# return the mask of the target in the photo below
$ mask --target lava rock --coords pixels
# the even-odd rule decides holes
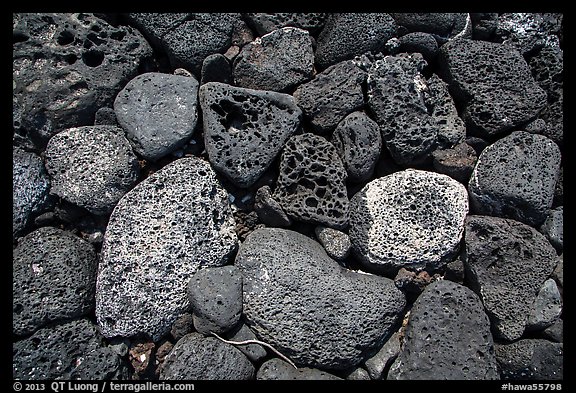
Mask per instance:
[[[116,115],[113,108],[106,107],[102,107],[96,111],[95,116],[94,125],[97,126],[103,126],[101,125],[119,127],[117,120]]]
[[[563,342],[563,320],[558,320],[553,324],[542,331],[542,336],[546,339],[550,341],[557,342]]]
[[[202,85],[208,82],[219,82],[229,84],[232,79],[232,71],[230,63],[227,58],[223,54],[216,53],[206,57],[203,62],[201,74],[201,83]]]
[[[541,14],[535,13],[503,13],[498,16],[498,22],[495,31],[495,36],[498,41],[515,48],[525,56],[545,45],[552,45],[559,46],[558,37],[551,36],[546,24]]]
[[[546,137],[521,131],[516,131],[492,144],[483,150],[474,169],[468,185],[468,191],[470,195],[471,207],[476,214],[489,215],[510,218],[533,226],[540,225],[544,221],[553,202],[554,190],[560,166],[561,154],[557,145]]]
[[[399,27],[406,29],[407,32],[425,32],[443,39],[452,38],[458,35],[466,34],[467,17],[467,13],[438,13],[395,13],[391,14]]]
[[[316,132],[325,133],[334,129],[343,118],[362,107],[364,103],[362,87],[366,79],[366,72],[357,66],[354,61],[343,61],[328,68],[316,76],[312,81],[303,84],[295,90],[293,95],[299,107],[303,110],[305,117],[309,120],[312,127]]]
[[[541,88],[545,90],[547,94],[548,103],[553,103],[557,101],[563,93],[563,50],[557,46],[544,46],[538,53],[530,59],[529,64],[532,75]]]
[[[346,369],[359,364],[366,352],[382,344],[383,339],[388,336],[401,314],[406,303],[404,295],[396,288],[390,279],[373,275],[357,273],[344,268],[328,256],[320,244],[297,232],[276,228],[267,228],[253,231],[241,246],[234,264],[241,270],[243,277],[244,316],[248,325],[261,340],[268,343],[299,365],[327,369]]]
[[[481,152],[490,144],[487,141],[481,138],[472,136],[467,136],[465,140],[465,142],[473,148],[478,156],[482,153]]]
[[[537,134],[544,134],[547,128],[547,124],[546,123],[543,119],[539,118],[537,118],[524,126],[524,131]]]
[[[263,358],[267,356],[267,353],[263,346],[253,343],[242,345],[236,346],[239,350],[247,356],[251,361],[256,363],[260,362]],[[241,322],[230,332],[230,336],[227,340],[232,341],[239,342],[251,340],[257,340],[256,336],[245,323]]]
[[[510,344],[500,345],[495,345],[496,355],[500,369],[502,379],[507,380],[563,380],[563,343],[553,343],[546,340],[538,339],[524,339]]]
[[[345,233],[332,228],[323,227],[322,225],[315,228],[315,233],[318,240],[322,245],[330,257],[338,261],[341,261],[347,258],[351,249],[351,243],[348,235]]]
[[[508,341],[516,340],[522,336],[533,305],[538,292],[557,264],[556,253],[544,236],[531,227],[519,222],[502,218],[483,216],[468,216],[466,221],[465,238],[466,249],[464,261],[467,279],[475,292],[479,294],[491,322],[495,337]]]
[[[309,133],[292,136],[286,144],[281,156],[280,171],[276,189],[273,196],[280,204],[288,216],[292,219],[341,229],[347,225],[349,202],[345,186],[346,172],[335,147],[322,137]]]
[[[14,147],[13,152],[12,183],[13,239],[22,232],[35,214],[40,213],[47,203],[50,186],[50,181],[41,158],[34,153],[24,151],[18,147]]]
[[[554,280],[551,278],[544,282],[544,284],[540,290],[532,307],[526,326],[526,330],[542,330],[553,324],[560,316],[562,312],[562,300],[557,285]]]
[[[88,353],[83,359],[79,359],[79,363],[70,375],[70,379],[75,380],[88,380],[92,381],[115,380],[129,380],[129,371],[127,366],[112,348],[106,347],[99,347]]]
[[[559,146],[563,146],[563,94],[561,94],[558,100],[547,106],[541,111],[540,116],[547,123],[546,129],[543,134],[551,139],[556,142]]]
[[[150,72],[138,76],[130,81],[118,95],[113,103],[118,122],[125,131],[128,139],[133,147],[134,151],[148,160],[155,161],[183,146],[192,137],[198,116],[198,110],[197,106],[198,98],[198,83],[195,78],[182,76]]]
[[[428,112],[425,101],[426,80],[420,72],[426,63],[420,54],[400,54],[394,57],[390,56],[374,62],[368,74],[368,105],[380,127],[384,142],[393,159],[400,165],[409,165],[421,163],[427,159],[437,143],[439,128],[435,121]]]
[[[371,269],[395,274],[399,268],[404,267],[418,271],[427,267],[433,269],[438,268],[452,256],[458,248],[464,229],[464,220],[468,211],[468,196],[463,185],[445,175],[420,170],[408,169],[369,182],[365,187],[353,196],[350,205],[350,225],[349,234],[355,254],[361,262]]]
[[[341,380],[341,378],[321,370],[305,367],[296,369],[287,362],[277,358],[273,358],[262,364],[257,373],[256,378],[258,380]]]
[[[254,28],[259,35],[264,35],[280,28],[291,26],[306,30],[312,33],[319,31],[324,25],[327,15],[326,13],[246,13],[244,16],[249,24],[254,27]]]
[[[17,100],[21,111],[21,124],[35,144],[43,148],[51,137],[60,130],[93,124],[96,111],[101,107],[110,106],[114,98],[128,80],[137,75],[140,63],[152,56],[152,49],[142,35],[132,27],[120,25],[114,26],[90,13],[13,13],[13,35],[15,39],[13,46],[13,78],[15,85],[13,93]]]
[[[458,379],[475,380],[499,379],[493,341],[490,331],[490,324],[479,298],[468,288],[450,281],[438,281],[428,286],[417,299],[411,311],[405,335],[403,348],[388,374],[388,379],[403,380],[421,379],[450,380]]]
[[[285,227],[291,225],[292,222],[283,210],[281,206],[273,197],[269,186],[263,186],[257,190],[255,198],[254,208],[258,216],[258,219],[267,226],[278,227]]]
[[[366,370],[360,367],[356,368],[346,375],[346,380],[371,380],[370,376]]]
[[[209,161],[217,171],[223,174],[238,187],[250,187],[265,172],[290,136],[298,129],[302,113],[291,96],[280,93],[246,89],[215,82],[203,85],[200,89],[200,102],[203,116],[204,140]]]
[[[376,380],[382,379],[385,370],[397,357],[401,350],[400,336],[398,332],[395,332],[378,351],[377,353],[365,360],[364,365],[371,379]]]
[[[466,127],[463,121],[459,116],[453,99],[449,92],[448,85],[434,73],[427,81],[427,91],[429,93],[425,95],[425,102],[427,107],[431,109],[431,115],[435,122],[438,128],[438,144],[443,147],[450,148],[464,141],[466,137]]]
[[[493,40],[494,33],[497,27],[498,21],[498,13],[470,13],[472,24],[472,33],[473,39],[478,40],[490,41]]]
[[[237,246],[237,237],[234,231],[235,224],[228,201],[227,192],[222,188],[209,164],[201,159],[189,157],[176,160],[144,180],[122,198],[110,216],[101,253],[96,292],[96,315],[99,327],[106,337],[146,334],[156,341],[169,331],[176,318],[190,306],[186,294],[186,287],[191,275],[201,268],[225,265]]]
[[[194,326],[197,331],[205,335],[209,335],[213,332],[217,334],[221,334],[231,329],[238,323],[242,310],[242,277],[238,269],[234,265],[201,269],[193,275],[188,284],[187,291],[194,318]]]
[[[61,131],[50,139],[45,152],[46,168],[51,178],[51,193],[68,201],[86,209],[92,213],[101,215],[110,213],[121,197],[136,184],[139,174],[139,165],[137,159],[132,150],[121,129],[110,126],[86,126]]]
[[[324,27],[318,37],[315,58],[317,64],[322,70],[341,61],[350,59],[367,52],[380,52],[383,48],[384,43],[396,35],[396,25],[390,14],[380,13],[342,13],[338,14],[329,14]]]
[[[93,310],[97,264],[96,254],[91,244],[72,234],[57,228],[44,227],[36,230],[23,238],[13,252],[13,332],[17,335],[27,335],[51,322],[71,319],[87,314]]]
[[[428,285],[434,280],[426,271],[422,271],[417,273],[411,271],[404,268],[401,268],[394,279],[395,284],[398,288],[402,290],[408,294],[414,294],[419,295],[425,288]]]
[[[255,372],[254,367],[243,353],[233,346],[212,337],[205,338],[195,332],[187,335],[177,342],[170,353],[165,359],[160,375],[160,380],[244,380],[253,379]]]
[[[436,150],[432,153],[433,161],[433,166],[436,171],[440,173],[445,174],[465,185],[467,184],[473,171],[477,161],[477,156],[475,150],[469,145],[463,142],[450,149],[440,149]]]
[[[233,78],[236,85],[240,87],[263,90],[286,92],[295,86],[312,78],[314,69],[314,54],[309,33],[302,29],[291,27],[284,27],[267,34],[244,46],[234,61],[233,72]]]
[[[493,137],[523,124],[535,118],[546,103],[546,93],[535,81],[525,60],[518,51],[507,45],[478,40],[458,39],[449,42],[441,47],[439,56],[440,66],[446,73],[444,80],[450,85],[455,99],[464,107],[463,116],[466,123],[468,132],[483,137]]]
[[[465,271],[464,264],[461,257],[459,257],[452,261],[447,264],[445,272],[444,279],[452,281],[460,284],[464,284],[463,283],[465,276]]]
[[[540,228],[539,231],[545,235],[557,251],[557,252],[562,253],[563,249],[563,206],[558,207],[558,208],[551,210],[548,216]]]
[[[176,342],[186,335],[192,332],[194,328],[193,323],[193,314],[186,312],[184,312],[175,320],[171,328],[170,334],[175,343]]]
[[[368,180],[373,174],[376,163],[379,158],[382,146],[382,139],[378,125],[363,112],[353,112],[344,118],[338,125],[332,135],[331,142],[336,148],[346,168],[348,176],[348,180],[352,182],[362,182]]]
[[[400,52],[413,53],[420,53],[427,61],[431,61],[436,57],[438,50],[438,43],[432,34],[421,32],[412,32],[414,33],[409,33],[399,38],[400,45],[399,50]]]
[[[555,281],[557,283],[561,296],[563,293],[563,255],[560,255],[556,267],[553,272],[552,277]]]

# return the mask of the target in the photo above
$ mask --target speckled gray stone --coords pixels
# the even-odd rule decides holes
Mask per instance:
[[[531,310],[526,326],[526,330],[542,330],[553,324],[560,316],[562,312],[562,300],[556,282],[551,278],[545,281],[536,298]]]
[[[545,221],[539,229],[539,231],[545,235],[557,251],[557,252],[562,253],[563,249],[563,206],[558,207],[558,208],[551,210]]]
[[[330,257],[338,261],[341,261],[348,257],[351,249],[351,243],[348,235],[345,233],[335,229],[322,226],[317,226],[315,229],[315,233],[318,240],[322,245]]]

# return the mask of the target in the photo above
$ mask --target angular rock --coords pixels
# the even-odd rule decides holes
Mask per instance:
[[[439,126],[429,113],[425,101],[424,93],[426,89],[426,81],[420,72],[426,63],[420,54],[400,54],[394,57],[388,55],[383,59],[374,62],[368,74],[368,105],[380,127],[384,142],[393,159],[400,165],[411,165],[425,161],[436,145],[439,131]]]
[[[189,157],[176,160],[144,180],[122,198],[112,213],[106,230],[99,267],[96,294],[96,315],[99,327],[106,337],[146,334],[156,341],[169,331],[176,318],[190,306],[186,294],[186,287],[191,275],[201,268],[225,265],[237,246],[237,237],[234,231],[235,223],[228,202],[227,192],[222,188],[209,164],[201,159]]]
[[[75,235],[57,228],[42,227],[22,238],[13,253],[13,333],[17,335],[27,335],[51,322],[71,319],[87,314],[93,310],[97,266],[98,262],[93,246]]]
[[[436,57],[438,50],[438,43],[432,34],[421,32],[413,32],[402,36],[399,39],[400,44],[399,51],[409,53],[420,53],[427,61],[431,61]]]
[[[330,257],[338,261],[341,261],[348,257],[351,249],[351,243],[347,234],[343,232],[331,228],[320,226],[315,227],[315,233],[318,240],[322,245]]]
[[[94,125],[97,126],[105,125],[106,126],[111,126],[120,127],[117,121],[115,112],[114,112],[113,108],[106,107],[102,107],[96,111],[95,116]]]
[[[246,13],[244,15],[250,25],[253,26],[256,31],[259,35],[264,35],[278,29],[289,26],[295,27],[306,30],[313,33],[321,29],[324,25],[327,15],[326,13]]]
[[[447,175],[463,184],[467,185],[477,161],[477,156],[475,151],[471,146],[464,142],[462,142],[450,149],[441,149],[435,150],[432,154],[434,169],[438,172]]]
[[[332,135],[331,142],[336,148],[346,168],[348,175],[348,180],[354,182],[361,182],[365,181],[372,176],[377,160],[379,159],[382,146],[382,139],[378,125],[363,112],[353,112],[344,118],[338,125]]]
[[[364,365],[371,379],[376,380],[382,379],[385,370],[397,357],[401,350],[400,337],[399,333],[395,332],[378,351],[378,352],[366,360],[365,359]]]
[[[267,356],[267,353],[263,346],[258,344],[252,343],[251,344],[241,345],[235,346],[243,353],[253,362],[257,363],[265,357]],[[230,332],[231,334],[228,340],[238,342],[246,341],[251,340],[257,340],[256,336],[245,323],[241,322]]]
[[[366,73],[352,61],[343,61],[328,68],[318,75],[311,81],[301,85],[295,90],[293,95],[298,105],[303,111],[306,118],[310,121],[311,125],[316,132],[325,133],[333,129],[349,114],[363,106],[364,102],[362,87],[366,79]]]
[[[263,186],[257,190],[255,198],[254,208],[260,221],[266,225],[274,227],[285,227],[291,225],[292,222],[283,210],[279,203],[272,197],[270,187],[268,186]]]
[[[68,201],[86,209],[95,214],[105,214],[110,213],[121,197],[136,184],[139,174],[139,165],[130,145],[121,129],[111,126],[87,126],[76,128],[71,128],[60,132],[50,139],[45,152],[46,168],[51,178],[51,193]]]
[[[396,25],[390,14],[380,13],[341,13],[339,14],[330,14],[326,20],[325,25],[318,38],[315,59],[317,65],[322,69],[326,68],[341,61],[350,59],[367,52],[379,52],[383,49],[384,43],[396,35]]]
[[[238,187],[249,187],[259,178],[270,165],[287,140],[300,126],[301,112],[292,97],[286,94],[240,88],[220,83],[208,83],[200,87],[200,102],[203,116],[204,134],[204,141],[209,160],[216,170],[222,173]]]
[[[129,371],[127,366],[114,350],[108,347],[100,347],[88,353],[79,363],[70,375],[70,379],[75,380],[87,380],[91,381],[114,380],[129,380]]]
[[[543,235],[527,225],[512,220],[486,216],[467,216],[465,233],[466,257],[464,261],[467,279],[475,292],[479,294],[491,322],[495,337],[509,342],[521,337],[524,332],[527,321],[538,292],[555,267],[557,262],[555,251]]]
[[[542,330],[553,324],[557,320],[558,320],[562,312],[562,300],[557,285],[551,277],[550,279],[546,280],[539,292],[533,305],[526,325],[526,330]]]
[[[24,151],[18,147],[14,147],[12,161],[12,185],[13,239],[22,232],[35,214],[40,212],[46,204],[50,187],[50,181],[41,158],[33,153]]]
[[[563,206],[558,207],[558,208],[551,210],[549,214],[544,222],[540,228],[539,231],[544,234],[557,251],[557,252],[562,253],[563,249]]]
[[[281,158],[279,176],[276,189],[273,196],[280,204],[288,216],[292,219],[341,229],[347,225],[349,204],[345,183],[346,177],[346,171],[334,146],[322,137],[309,133],[292,136],[285,145]]]
[[[253,379],[255,372],[254,367],[242,352],[233,346],[212,337],[205,338],[196,333],[191,333],[179,340],[165,359],[160,375],[160,380],[242,380]]]
[[[560,255],[556,266],[552,274],[552,278],[554,279],[558,286],[561,296],[563,292],[563,255]]]
[[[482,153],[481,152],[490,144],[487,141],[481,138],[472,136],[468,136],[470,137],[466,137],[465,142],[473,148],[478,156]]]
[[[440,64],[447,74],[443,78],[450,86],[455,99],[464,107],[463,116],[466,123],[468,132],[483,137],[492,137],[519,126],[535,118],[546,103],[546,93],[534,80],[526,62],[519,52],[507,45],[478,40],[458,39],[449,42],[441,47],[439,56]]]
[[[267,34],[244,46],[234,61],[233,70],[233,79],[236,86],[247,88],[272,91],[286,92],[295,86],[312,78],[314,69],[314,55],[311,38],[307,31],[292,27],[284,27]]]
[[[498,21],[498,13],[470,13],[472,24],[472,31],[473,39],[480,40],[489,41],[493,40],[494,33],[497,27]]]
[[[132,27],[120,25],[113,26],[92,14],[86,13],[19,13],[13,15],[13,78],[15,86],[13,91],[21,111],[21,126],[38,146],[44,147],[51,136],[63,129],[93,124],[96,111],[101,107],[110,106],[114,98],[128,80],[137,75],[140,63],[152,56],[152,49],[141,34]]]
[[[475,293],[466,287],[450,281],[437,281],[426,288],[416,301],[411,311],[405,335],[403,348],[388,374],[388,379],[402,380],[423,379],[446,380],[476,380],[499,379],[493,341],[490,331],[490,324],[480,300]]]
[[[275,228],[258,229],[250,234],[242,245],[236,258],[235,265],[241,270],[243,277],[244,315],[248,325],[262,341],[267,342],[298,365],[328,369],[346,369],[359,364],[366,352],[382,344],[383,339],[390,334],[406,304],[404,296],[388,278],[349,271],[330,258],[319,243],[296,232]]]
[[[500,369],[502,379],[507,380],[563,380],[563,343],[553,343],[546,340],[538,339],[524,339],[510,344],[500,345],[495,345],[496,355]]]
[[[438,144],[443,147],[450,148],[464,141],[466,137],[466,127],[459,115],[453,99],[449,92],[448,85],[434,73],[427,81],[428,94],[424,97],[427,107],[431,108],[431,115],[438,127]]]
[[[204,59],[202,67],[201,76],[201,80],[200,84],[204,84],[208,82],[219,82],[229,84],[232,79],[232,71],[230,63],[226,57],[221,54],[217,53],[208,56]]]
[[[296,369],[287,362],[277,358],[273,358],[262,364],[257,373],[256,378],[258,380],[340,380],[342,379],[327,372],[312,368],[307,368],[305,367]]]
[[[495,36],[498,41],[515,48],[525,56],[545,45],[559,45],[558,38],[550,35],[547,24],[541,14],[537,13],[503,13],[498,16],[498,22],[495,31]]]
[[[234,265],[201,269],[193,275],[188,284],[187,291],[194,319],[194,326],[197,331],[207,336],[212,333],[221,334],[233,328],[239,320],[242,312],[242,277],[238,269]]]
[[[463,283],[465,276],[465,271],[463,262],[461,257],[450,262],[446,265],[446,269],[444,279],[452,281],[460,284],[464,284]]]
[[[546,339],[550,341],[557,342],[563,342],[563,320],[558,320],[553,324],[542,331],[542,336]]]
[[[541,88],[545,90],[547,94],[548,103],[553,103],[557,101],[563,93],[563,52],[561,48],[557,46],[544,46],[538,53],[530,59],[529,64],[532,75]]]
[[[198,83],[195,78],[182,76],[150,72],[138,76],[130,81],[118,95],[113,103],[118,122],[125,131],[128,139],[132,145],[135,152],[141,155],[148,160],[155,161],[183,146],[192,137],[198,116]]]
[[[350,225],[349,234],[355,254],[368,268],[395,274],[401,266],[418,271],[427,267],[433,269],[438,268],[451,257],[458,248],[464,229],[464,220],[468,210],[468,196],[463,185],[445,175],[420,170],[408,169],[371,181],[350,200]]]
[[[492,144],[483,150],[474,169],[468,185],[468,191],[470,195],[471,207],[476,214],[480,214],[510,218],[534,226],[542,224],[546,217],[553,201],[555,184],[557,180],[560,166],[561,154],[557,145],[546,137],[521,131],[516,131]]]
[[[186,312],[184,312],[175,320],[171,328],[170,334],[174,342],[176,342],[186,335],[194,331],[193,320],[193,314]]]
[[[409,32],[423,32],[435,35],[440,38],[451,38],[465,31],[467,22],[467,13],[435,13],[395,13],[391,14],[398,26],[405,29]]]
[[[541,118],[537,118],[524,126],[524,131],[537,134],[544,134],[546,130],[547,126],[546,122],[542,119]]]
[[[541,111],[540,116],[542,119],[546,121],[546,129],[541,133],[548,137],[557,143],[561,147],[564,145],[563,140],[563,124],[564,120],[563,115],[563,95],[561,91],[558,100],[550,104]]]
[[[346,377],[346,380],[371,380],[370,376],[366,370],[360,367],[358,367],[350,372]]]

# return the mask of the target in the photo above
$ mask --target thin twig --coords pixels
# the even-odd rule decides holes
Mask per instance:
[[[237,346],[237,345],[241,345],[256,344],[264,346],[271,350],[287,362],[293,367],[297,370],[297,366],[287,357],[281,353],[269,344],[258,340],[253,340],[237,341],[239,342],[226,340],[221,337],[212,331],[211,334],[223,342]]]

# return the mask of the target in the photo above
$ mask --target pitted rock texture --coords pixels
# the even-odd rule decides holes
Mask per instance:
[[[539,231],[545,235],[556,250],[560,253],[563,251],[563,206],[558,207],[558,208],[551,210],[548,216],[540,228]]]
[[[466,185],[467,185],[471,175],[475,167],[477,160],[477,156],[475,150],[464,141],[449,149],[437,149],[432,154],[433,162],[433,166],[436,171],[440,173],[445,174],[458,181]]]
[[[381,52],[386,42],[396,34],[396,25],[390,14],[380,13],[337,13],[329,15],[321,32],[318,37],[315,55],[315,61],[322,70],[344,60],[348,60],[368,52]]]
[[[324,25],[327,15],[326,13],[246,13],[244,16],[249,24],[254,27],[254,28],[259,35],[264,35],[280,28],[291,26],[306,30],[312,33],[319,31]]]
[[[191,333],[179,340],[165,359],[160,375],[160,380],[245,380],[254,378],[255,370],[253,365],[243,353],[238,349],[213,337],[204,337],[197,333]]]
[[[105,214],[110,213],[121,197],[135,185],[139,175],[139,168],[137,159],[132,150],[121,129],[111,126],[87,126],[68,129],[60,132],[50,139],[45,152],[46,167],[51,179],[51,193],[52,193],[95,214]]]
[[[307,133],[291,137],[285,145],[280,164],[280,173],[273,196],[280,204],[288,216],[295,220],[324,225],[338,229],[345,227],[348,222],[349,201],[347,196],[345,183],[346,177],[346,171],[334,146],[323,138],[312,133]]]
[[[272,197],[272,193],[269,186],[263,186],[256,191],[254,208],[260,221],[268,226],[277,227],[282,227],[289,226],[292,222],[283,210],[280,204]]]
[[[390,334],[406,303],[405,298],[390,279],[373,275],[357,273],[341,267],[328,256],[320,244],[303,235],[293,231],[275,228],[267,228],[253,231],[241,246],[235,261],[243,276],[244,315],[249,326],[260,339],[272,345],[283,354],[299,365],[327,369],[345,369],[357,365],[362,359],[366,352],[382,344],[383,340]]]
[[[540,339],[523,339],[510,344],[500,345],[496,345],[496,354],[501,374],[503,380],[563,380],[563,343],[555,343]]]
[[[34,215],[42,210],[48,199],[48,195],[50,188],[50,181],[41,158],[34,153],[25,151],[18,147],[13,148],[12,165],[12,209],[13,215],[12,236],[14,238],[23,231]]]
[[[129,370],[126,364],[111,347],[100,347],[88,353],[81,361],[80,360],[78,365],[70,375],[70,379],[75,380],[103,381],[104,380],[129,380]]]
[[[468,209],[468,196],[463,185],[445,175],[420,170],[408,169],[371,181],[350,200],[350,228],[349,233],[354,251],[359,260],[369,268],[394,274],[399,268],[404,267],[420,270],[426,267],[438,268],[451,257],[458,248],[464,229],[464,222]]]
[[[407,165],[419,163],[425,161],[437,143],[439,128],[434,118],[429,114],[425,101],[426,80],[420,72],[426,63],[420,54],[402,54],[395,56],[387,56],[383,59],[375,61],[369,71],[367,80],[368,86],[368,106],[374,115],[374,119],[379,124],[384,142],[393,159],[400,165]]]
[[[218,82],[225,83],[229,84],[232,79],[232,72],[231,65],[229,61],[224,55],[217,53],[218,54],[213,54],[206,57],[203,62],[201,74],[201,84],[204,84],[208,82]]]
[[[554,26],[550,25],[549,21],[545,20],[542,14],[534,13],[504,13],[499,15],[495,35],[498,41],[515,48],[525,56],[544,46],[559,46],[559,42],[558,37],[554,36]],[[560,14],[559,23],[562,19],[562,14]]]
[[[468,186],[472,210],[477,214],[496,216],[514,219],[533,226],[540,225],[545,220],[553,201],[556,182],[558,178],[561,158],[561,153],[557,145],[546,137],[521,131],[516,131],[485,148],[479,157]]]
[[[507,341],[514,341],[522,336],[533,304],[540,289],[546,280],[552,273],[557,264],[556,253],[545,237],[534,229],[522,223],[508,219],[494,217],[473,215],[466,218],[465,241],[465,262],[466,276],[475,292],[479,294],[491,322],[495,337]]]
[[[192,137],[198,116],[198,81],[193,77],[189,77],[152,72],[142,74],[131,80],[117,96],[114,102],[114,108],[118,122],[125,131],[128,139],[132,145],[135,152],[142,155],[145,159],[155,161],[181,147]]]
[[[27,335],[51,322],[70,319],[87,314],[93,310],[97,267],[97,257],[92,245],[71,233],[57,228],[42,227],[22,238],[13,253],[13,332],[17,335]]]
[[[340,380],[342,379],[331,374],[317,369],[302,367],[296,369],[287,362],[277,358],[274,358],[267,361],[260,366],[256,376],[256,380]]]
[[[248,187],[255,183],[270,165],[288,139],[299,127],[302,113],[291,96],[280,93],[240,88],[220,83],[207,83],[200,88],[200,103],[203,115],[204,133],[204,141],[209,160],[216,170],[224,175],[238,187]]]
[[[467,31],[467,19],[468,15],[465,13],[435,13],[395,13],[391,14],[399,27],[400,32],[403,28],[408,32],[423,32],[432,34],[437,37],[439,41],[443,42],[448,38],[452,38],[458,35],[469,34]]]
[[[468,132],[485,137],[492,137],[519,126],[535,118],[546,103],[546,93],[535,81],[526,62],[520,53],[511,46],[491,42],[465,39],[458,39],[449,42],[441,47],[439,57],[441,66],[446,74],[444,80],[450,85],[456,100],[464,106],[463,117],[466,123]]]
[[[364,97],[362,87],[366,79],[366,73],[352,61],[343,61],[328,68],[316,76],[313,80],[298,87],[294,92],[294,98],[315,131],[321,133],[326,133],[335,128],[342,119],[352,112],[361,108],[364,103]]]
[[[167,165],[140,183],[122,198],[112,213],[106,230],[99,267],[96,294],[96,315],[100,329],[106,337],[121,336],[132,336],[140,333],[149,335],[153,340],[157,340],[169,331],[176,318],[190,306],[185,290],[191,275],[201,268],[225,265],[237,247],[237,237],[234,231],[235,223],[228,202],[228,195],[216,179],[215,174],[208,163],[198,158],[182,158]]]
[[[421,32],[411,32],[399,38],[399,51],[406,53],[420,53],[428,61],[432,60],[436,57],[438,50],[438,43],[432,34]]]
[[[233,72],[233,80],[237,86],[247,88],[282,92],[286,92],[295,86],[312,78],[314,67],[314,54],[309,33],[302,29],[291,27],[285,27],[269,33],[244,46],[234,61]]]
[[[351,243],[348,235],[345,233],[332,228],[323,227],[322,225],[315,228],[315,234],[318,240],[322,245],[330,257],[338,261],[341,261],[347,258],[350,253],[351,247]]]
[[[425,97],[426,106],[432,108],[431,115],[438,127],[438,145],[448,148],[457,144],[463,142],[466,137],[466,127],[463,121],[459,116],[454,101],[449,92],[448,85],[434,73],[427,81],[428,94]]]
[[[438,281],[428,286],[416,301],[411,311],[404,339],[404,346],[389,372],[388,379],[403,380],[423,379],[434,380],[476,380],[499,379],[493,341],[490,331],[490,324],[479,298],[473,291],[459,284],[448,281]]]
[[[38,146],[44,147],[52,135],[66,128],[93,124],[94,115],[99,108],[109,105],[125,83],[137,74],[139,65],[153,54],[151,47],[137,30],[128,26],[113,26],[92,14],[86,13],[65,14],[61,13],[18,13],[13,15],[13,35],[15,39],[13,46],[13,79],[15,87],[13,92],[21,112],[21,126]]]
[[[527,330],[543,330],[558,320],[562,312],[562,299],[556,283],[553,278],[548,278],[544,283],[537,296],[530,313],[526,326]]]
[[[250,344],[242,345],[238,345],[237,348],[249,358],[253,362],[257,363],[261,360],[267,356],[266,348],[261,345],[252,343]],[[230,336],[228,340],[238,342],[252,340],[257,340],[256,336],[244,322],[240,322],[235,328],[230,331]]]
[[[546,91],[548,102],[553,103],[557,101],[563,93],[563,53],[562,49],[556,46],[545,46],[540,50],[538,54],[531,58],[529,64],[532,74],[537,83]]]
[[[354,182],[360,182],[365,181],[372,176],[376,163],[379,158],[382,147],[382,139],[378,125],[363,112],[353,112],[347,116],[341,121],[333,132],[331,142],[336,147],[348,174],[348,180]]]

